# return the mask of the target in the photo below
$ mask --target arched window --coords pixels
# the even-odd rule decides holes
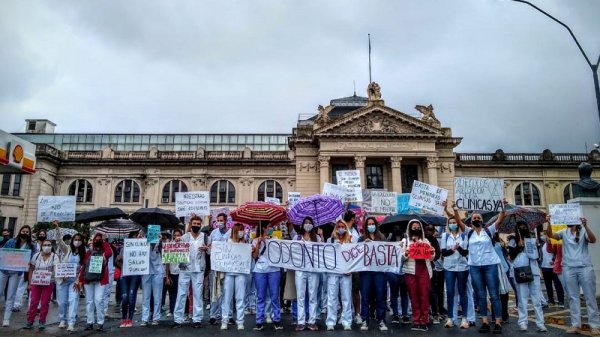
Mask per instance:
[[[210,203],[215,204],[231,204],[235,203],[235,193],[236,193],[234,185],[230,181],[226,180],[219,180],[214,183],[211,187],[210,192]]]
[[[540,206],[541,202],[539,189],[533,184],[529,182],[525,182],[520,184],[516,187],[514,197],[516,205],[523,206]]]
[[[259,185],[258,192],[258,201],[265,201],[265,197],[270,197],[277,198],[282,201],[283,190],[281,185],[277,181],[273,180],[267,180]]]
[[[76,196],[76,202],[83,203],[92,203],[93,191],[92,184],[88,181],[84,179],[79,179],[72,182],[69,187],[68,194],[72,196]]]
[[[567,203],[568,200],[573,199],[574,195],[573,194],[573,189],[574,183],[570,183],[566,185],[563,191],[564,201],[564,203]]]
[[[138,184],[134,181],[130,179],[124,180],[118,183],[115,190],[115,194],[114,201],[117,203],[135,203],[140,201],[140,188]]]
[[[175,193],[180,192],[187,192],[188,190],[187,185],[183,181],[179,180],[172,180],[165,184],[162,193],[161,203],[171,203],[175,202]]]

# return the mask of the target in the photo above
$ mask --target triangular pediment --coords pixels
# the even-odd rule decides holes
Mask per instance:
[[[374,105],[361,108],[345,115],[315,130],[316,135],[322,136],[335,135],[362,135],[403,136],[442,136],[442,130],[432,126],[416,118],[382,105]]]

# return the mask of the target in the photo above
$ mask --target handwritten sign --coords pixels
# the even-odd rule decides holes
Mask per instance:
[[[329,183],[325,183],[323,189],[323,191],[322,195],[328,196],[339,199],[340,200],[344,202],[348,193],[348,191],[346,187],[341,186]]]
[[[467,210],[478,210],[498,212],[504,209],[503,201],[504,197],[504,180],[500,179],[469,177],[455,177],[454,182],[454,190],[456,202],[456,206],[460,209]]]
[[[41,270],[34,270],[32,274],[31,281],[31,285],[39,285],[41,286],[50,285],[52,277],[52,273],[51,271]]]
[[[362,202],[362,188],[360,170],[341,170],[336,172],[337,184],[346,188],[347,190],[346,199],[342,201],[353,202]]]
[[[396,214],[397,210],[397,192],[392,192],[376,190],[371,190],[369,194],[370,206],[365,206],[363,202],[364,211],[371,213],[390,214]],[[363,201],[367,198],[363,197]]]
[[[76,196],[38,196],[38,203],[37,222],[51,222],[55,220],[62,221],[75,221]]]
[[[213,241],[211,247],[211,252],[210,256],[211,262],[211,269],[216,271],[236,273],[249,274],[251,266],[251,252],[252,246],[249,244],[225,242],[223,241]]]
[[[301,196],[300,192],[288,192],[288,207],[290,208],[294,206],[301,198]]]
[[[265,197],[265,202],[277,205],[279,205],[281,204],[281,200],[279,198],[269,197]]]
[[[577,225],[581,224],[580,218],[582,217],[581,206],[577,203],[571,203],[567,204],[550,204],[549,209],[551,224]]]
[[[160,239],[160,233],[161,229],[160,225],[148,225],[147,239],[148,243],[152,244],[153,243],[159,243]]]
[[[410,206],[409,205],[410,197],[410,193],[403,193],[397,195],[397,208],[398,206],[397,214],[409,214],[420,213],[420,209]]]
[[[6,248],[2,248],[0,251],[0,270],[11,271],[17,271],[22,272],[28,270],[31,257],[31,250],[19,249]]]
[[[415,180],[413,184],[408,205],[417,208],[421,209],[440,215],[444,215],[444,207],[442,204],[447,198],[448,194],[448,190],[432,185],[431,185]]]
[[[90,256],[88,271],[89,273],[93,273],[98,274],[102,272],[102,267],[104,258],[102,257],[104,256],[97,255],[94,255]]]
[[[408,246],[408,257],[411,259],[424,259],[426,260],[431,259],[432,255],[432,247],[429,243],[425,242],[414,242]]]
[[[176,192],[175,197],[176,217],[185,217],[189,216],[193,213],[199,216],[205,216],[210,214],[210,203],[209,192],[205,191],[199,192]]]
[[[55,276],[58,278],[72,278],[76,277],[78,265],[77,263],[57,263],[55,266]]]
[[[190,243],[188,242],[169,242],[163,243],[162,250],[162,264],[173,263],[189,263]]]
[[[524,239],[525,251],[529,259],[537,260],[539,257],[539,255],[535,238],[526,238]]]
[[[146,239],[124,239],[123,258],[123,267],[122,274],[126,276],[129,275],[147,275],[149,272],[149,258],[150,246]]]

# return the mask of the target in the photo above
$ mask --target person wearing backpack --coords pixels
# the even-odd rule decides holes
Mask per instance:
[[[450,328],[454,326],[454,321],[459,318],[454,315],[454,306],[455,290],[458,290],[459,300],[461,307],[463,311],[463,315],[460,326],[461,329],[467,329],[469,325],[467,318],[468,299],[467,294],[467,285],[469,273],[469,268],[467,259],[459,253],[459,249],[466,236],[459,228],[456,219],[453,217],[448,219],[448,231],[442,235],[441,244],[445,277],[447,292],[447,304],[448,318],[445,327]]]
[[[108,267],[107,264],[109,259],[112,255],[112,250],[109,244],[102,239],[102,234],[96,233],[93,238],[92,243],[92,247],[86,254],[81,268],[79,274],[79,280],[74,284],[78,289],[83,285],[85,290],[87,323],[85,330],[93,330],[94,326],[94,320],[97,325],[96,330],[103,331],[104,317],[103,299],[105,286],[107,286],[109,281]]]
[[[49,309],[49,304],[54,288],[54,271],[56,263],[58,263],[58,258],[52,250],[52,242],[48,240],[44,240],[40,242],[41,252],[35,254],[31,260],[28,275],[28,287],[30,290],[30,301],[27,322],[23,329],[32,329],[39,308],[39,331],[45,330],[45,325],[47,316]]]

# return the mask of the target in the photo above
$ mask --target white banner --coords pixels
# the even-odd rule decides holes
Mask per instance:
[[[348,191],[346,187],[341,186],[329,183],[325,183],[323,189],[322,195],[328,196],[339,199],[343,202],[347,199],[346,198]]]
[[[342,186],[347,188],[346,202],[362,202],[362,193],[361,176],[359,170],[341,170],[336,172],[337,185]]]
[[[363,203],[363,207],[367,213],[392,214],[396,214],[398,209],[397,204],[397,192],[392,192],[375,190],[371,190],[369,194],[370,194],[370,206],[365,206]],[[365,198],[362,199],[365,200]]]
[[[577,225],[581,224],[580,218],[582,217],[581,208],[580,204],[574,203],[568,204],[549,204],[549,211],[551,224]]]
[[[250,244],[238,243],[233,243],[221,241],[213,241],[211,245],[210,259],[211,263],[211,269],[216,271],[236,273],[249,274],[250,272],[252,258],[251,253],[252,246]]]
[[[62,221],[75,221],[76,196],[38,196],[38,203],[37,222],[51,222],[55,220]]]
[[[60,278],[72,278],[76,277],[77,273],[78,265],[77,263],[57,263],[55,266],[55,277]]]
[[[414,207],[428,211],[438,215],[444,215],[444,207],[442,204],[447,198],[448,194],[448,190],[432,185],[414,180],[408,205]]]
[[[399,242],[377,242],[340,244],[334,243],[318,243],[284,240],[267,240],[267,259],[270,266],[313,272],[344,273],[366,271],[399,272],[401,263],[402,250]]]
[[[504,198],[504,183],[503,179],[482,178],[472,177],[455,177],[454,182],[454,192],[456,205],[459,209],[468,210],[478,210],[498,212],[504,208],[503,200]]]
[[[51,271],[43,270],[34,270],[31,277],[31,285],[42,285],[40,286],[50,285],[52,277],[52,273]]]
[[[176,192],[175,199],[176,217],[188,217],[193,213],[199,216],[206,216],[210,214],[210,199],[208,191],[199,191],[195,192]]]
[[[290,208],[294,206],[301,198],[301,196],[300,192],[288,192],[288,208]]]
[[[145,275],[149,274],[149,261],[150,245],[146,239],[124,239],[123,254],[123,266],[122,275],[126,276],[129,275]]]

